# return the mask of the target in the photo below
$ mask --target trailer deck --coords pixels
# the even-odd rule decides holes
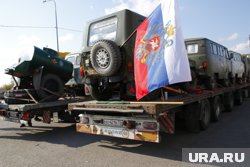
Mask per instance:
[[[250,83],[245,83],[243,84],[239,84],[229,87],[225,87],[217,88],[213,91],[209,90],[200,90],[196,92],[174,96],[170,96],[167,100],[162,100],[147,102],[121,101],[87,101],[68,104],[68,109],[73,113],[77,113],[80,118],[80,122],[76,124],[76,128],[77,132],[89,133],[92,134],[105,135],[115,137],[152,142],[159,142],[160,138],[159,131],[161,130],[167,133],[173,134],[175,131],[175,121],[176,113],[182,113],[179,111],[188,111],[188,114],[191,121],[199,121],[204,113],[204,111],[199,111],[198,115],[191,110],[196,110],[202,107],[208,101],[212,104],[215,97],[220,97],[222,104],[228,92],[229,93],[242,94],[243,90],[249,91]],[[187,107],[195,105],[196,109]]]

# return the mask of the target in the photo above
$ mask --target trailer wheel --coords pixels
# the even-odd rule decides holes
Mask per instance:
[[[200,121],[201,129],[204,130],[208,128],[210,123],[211,117],[211,109],[209,100],[205,99],[206,100],[202,100],[200,106],[201,104],[201,108],[200,113],[201,111]]]
[[[105,101],[110,99],[111,97],[111,92],[107,89],[106,89],[96,86],[91,85],[90,87],[89,85],[91,97],[96,100],[101,101]]]
[[[40,99],[44,99],[44,101],[54,101],[61,97],[63,95],[64,91],[64,84],[61,78],[54,74],[47,74],[43,76],[41,80],[41,86],[40,84],[41,89],[39,89],[38,88],[37,93]],[[44,90],[46,89],[54,93],[54,94],[47,92],[49,91]]]
[[[208,100],[206,99],[204,100],[203,100],[199,103],[194,103],[190,105],[186,108],[185,125],[187,130],[193,133],[198,133],[201,131],[199,130],[204,130],[208,128],[210,123],[211,115],[210,104]]]
[[[224,96],[224,107],[226,112],[231,112],[233,110],[234,104],[234,96],[232,92],[227,92],[229,93],[225,93]]]
[[[243,97],[242,90],[240,89],[238,90],[236,90],[234,96],[235,100],[234,98],[235,102],[236,105],[241,105],[243,102]]]
[[[186,106],[185,111],[185,126],[188,131],[192,133],[199,133],[201,129],[200,127],[199,120],[200,107],[200,103],[193,103]]]
[[[212,121],[215,121],[216,122],[220,120],[220,118],[222,110],[222,105],[221,98],[219,96],[215,96],[211,101],[211,117]]]

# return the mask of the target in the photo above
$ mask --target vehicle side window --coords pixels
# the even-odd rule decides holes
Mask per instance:
[[[214,53],[213,48],[213,44],[211,42],[210,45],[211,53],[215,54]]]
[[[224,50],[225,57],[228,58],[229,58],[229,55],[227,49],[224,48],[223,50]]]
[[[214,43],[213,45],[213,50],[214,54],[218,55],[216,54],[218,54],[217,47]]]
[[[223,57],[224,57],[223,50],[222,52],[223,48],[222,47],[218,47],[218,54]]]

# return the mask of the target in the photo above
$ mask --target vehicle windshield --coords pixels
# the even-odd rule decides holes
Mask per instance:
[[[75,65],[75,56],[72,56],[65,59],[70,62],[74,65]]]
[[[105,39],[115,41],[116,37],[117,27],[117,19],[118,18],[114,17],[112,18],[95,23],[91,24],[89,31],[89,35],[88,44],[89,46],[93,46],[95,42],[99,41],[97,40]]]

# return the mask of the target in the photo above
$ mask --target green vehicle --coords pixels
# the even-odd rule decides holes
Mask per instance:
[[[20,58],[19,59],[18,63],[5,70],[5,74],[12,75],[16,85],[14,90],[9,91],[5,92],[5,101],[10,104],[11,103],[26,103],[29,99],[39,101],[52,101],[56,100],[61,97],[64,92],[64,84],[72,77],[73,65],[69,62],[63,59],[58,56],[56,51],[48,48],[41,49],[37,47],[34,47],[29,55],[25,55]],[[17,81],[15,77],[19,78]]]
[[[123,10],[118,12],[99,18],[87,23],[83,41],[82,62],[84,70],[84,83],[86,87],[85,91],[88,90],[93,98],[99,100],[106,100],[110,99],[114,94],[121,99],[126,99],[135,98],[134,69],[133,65],[133,61],[135,37],[134,31],[145,18],[145,17],[131,11],[127,10]]]
[[[203,83],[210,89],[214,89],[215,88],[217,83],[221,83],[225,86],[229,86],[230,83],[233,78],[232,73],[231,58],[226,47],[206,38],[195,38],[191,39],[186,39],[185,42],[191,67],[192,72],[192,76],[194,74],[197,79]]]

